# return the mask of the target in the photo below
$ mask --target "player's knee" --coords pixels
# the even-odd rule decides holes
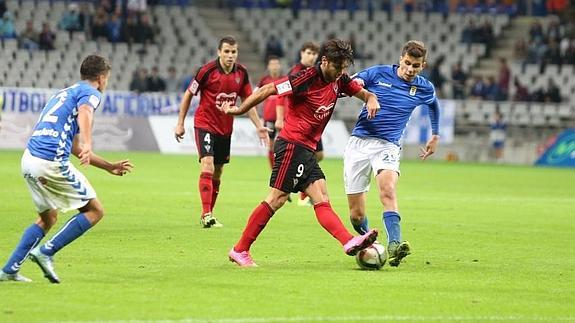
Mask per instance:
[[[395,188],[391,185],[386,185],[382,187],[381,186],[380,195],[380,199],[383,201],[390,201],[395,200],[396,196],[395,192]]]
[[[271,207],[275,210],[277,210],[283,206],[287,201],[289,195],[287,194],[279,196],[273,198],[269,203]]]

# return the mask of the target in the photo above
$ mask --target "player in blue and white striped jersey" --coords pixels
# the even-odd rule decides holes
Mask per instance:
[[[352,224],[358,233],[363,234],[369,230],[365,209],[366,193],[369,189],[370,179],[373,173],[380,193],[380,199],[384,207],[383,220],[387,232],[389,261],[390,266],[398,266],[403,258],[411,252],[409,242],[401,240],[400,218],[396,193],[396,186],[400,172],[400,142],[412,112],[418,105],[426,105],[429,109],[432,132],[431,138],[421,152],[420,157],[424,160],[435,152],[439,139],[438,132],[439,106],[434,87],[428,80],[418,74],[425,68],[427,50],[421,41],[409,41],[403,47],[398,65],[379,65],[368,68],[360,72],[354,77],[356,81],[362,83],[365,89],[376,95],[381,109],[374,118],[368,119],[366,107],[362,109],[345,150],[344,159],[344,180]]]
[[[86,178],[69,162],[71,153],[79,158],[82,165],[91,165],[105,170],[114,175],[122,176],[131,170],[133,166],[128,160],[109,162],[92,152],[92,134],[93,114],[100,103],[102,93],[106,88],[110,74],[111,67],[105,58],[95,55],[89,55],[81,64],[80,72],[82,80],[67,88],[60,90],[48,100],[33,131],[21,160],[22,174],[28,186],[39,216],[35,223],[26,229],[19,243],[0,273],[0,281],[31,281],[19,274],[20,267],[28,256],[37,264],[51,283],[60,283],[53,266],[52,256],[61,249],[79,237],[99,221],[104,215],[102,205],[96,197],[96,193]],[[78,208],[79,213],[72,217],[61,230],[42,246],[37,245],[56,222],[58,210],[66,211]]]

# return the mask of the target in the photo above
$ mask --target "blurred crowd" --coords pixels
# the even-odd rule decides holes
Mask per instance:
[[[516,41],[514,54],[516,59],[520,60],[525,64],[538,64],[543,73],[547,65],[552,64],[560,66],[564,64],[575,64],[575,6],[565,8],[559,14],[549,18],[546,26],[539,20],[534,20],[530,27],[527,39],[520,39]]]
[[[74,36],[78,36],[90,40],[102,40],[114,43],[119,42],[145,44],[155,43],[155,36],[158,32],[158,27],[151,22],[148,12],[148,4],[151,0],[126,0],[122,1],[106,0],[100,0],[92,2],[69,3],[67,9],[59,19],[57,25],[57,29],[69,32]],[[43,22],[41,30],[37,30],[33,20],[27,21],[24,30],[16,30],[14,23],[16,12],[10,12],[6,6],[6,1],[0,1],[0,39],[18,39],[19,48],[34,50],[51,50],[55,49],[56,32],[52,28],[49,22]]]

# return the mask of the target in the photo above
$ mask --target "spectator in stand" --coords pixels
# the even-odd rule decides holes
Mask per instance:
[[[543,59],[541,63],[544,65],[541,69],[544,70],[546,65],[548,64],[559,65],[559,67],[562,63],[562,59],[560,50],[559,45],[554,39],[550,39],[546,50],[544,54]]]
[[[129,87],[130,91],[133,91],[138,93],[147,92],[148,90],[147,73],[147,69],[145,68],[139,68],[134,74],[131,82]]]
[[[5,11],[0,20],[0,40],[5,39],[12,39],[17,37],[13,21],[13,17],[11,13],[9,11]]]
[[[56,35],[52,31],[50,27],[49,23],[46,22],[42,24],[42,30],[39,36],[39,48],[43,50],[53,50],[55,49],[54,40],[55,42]]]
[[[140,21],[138,25],[138,31],[135,36],[135,42],[137,43],[146,44],[150,44],[155,43],[155,39],[154,30],[150,23],[149,16],[147,15],[143,15],[140,17]]]
[[[500,56],[499,61],[499,65],[500,63],[498,74],[498,81],[499,93],[498,100],[507,100],[509,94],[509,90],[511,77],[511,71],[507,63],[506,58]]]
[[[488,76],[485,85],[485,92],[484,99],[494,101],[499,99],[499,95],[500,91],[499,87],[494,76]]]
[[[476,41],[476,35],[477,29],[475,25],[475,21],[472,17],[464,29],[463,28],[462,35],[462,42],[466,44],[469,47],[472,43]]]
[[[489,57],[490,55],[491,50],[495,44],[495,39],[493,31],[493,27],[491,21],[485,20],[479,31],[479,42],[485,44],[486,48],[486,51],[485,56]]]
[[[481,76],[477,75],[475,77],[474,75],[474,80],[472,86],[471,85],[470,97],[474,99],[484,99],[486,94],[486,85],[483,80]]]
[[[443,91],[443,85],[447,80],[445,76],[441,72],[440,68],[443,63],[445,59],[445,55],[440,55],[430,69],[429,74],[429,80],[435,87],[435,89],[439,98],[444,98]]]
[[[281,58],[285,57],[284,56],[283,46],[282,46],[281,42],[275,35],[271,35],[268,40],[266,44],[264,61],[268,62],[267,61],[270,56],[275,56]]]
[[[177,77],[177,73],[175,67],[171,65],[168,69],[168,76],[167,76],[165,81],[166,85],[166,92],[172,93],[176,92],[180,92],[181,88],[181,82],[179,78]]]
[[[106,25],[107,29],[107,37],[109,41],[113,43],[120,42],[124,40],[123,33],[122,22],[120,18],[120,13],[116,13],[112,15],[111,19],[109,19]]]
[[[560,103],[562,100],[560,92],[560,90],[551,76],[548,80],[548,84],[547,89],[545,93],[545,97],[544,101],[547,102]]]
[[[519,78],[515,77],[514,79],[515,93],[513,99],[513,101],[526,102],[531,101],[531,96],[530,96],[527,88],[523,85],[520,83]]]
[[[540,42],[544,40],[544,35],[543,28],[541,24],[538,20],[534,20],[531,25],[529,31],[530,41]]]
[[[39,34],[34,27],[32,19],[26,22],[26,27],[24,31],[19,35],[18,40],[18,44],[19,48],[31,50],[37,50],[39,47]]]
[[[124,31],[125,39],[129,46],[131,46],[134,42],[135,44],[136,35],[138,34],[139,30],[138,20],[136,15],[134,14],[129,14],[127,18],[126,23],[124,27]]]
[[[97,40],[108,37],[107,24],[107,15],[103,7],[99,7],[96,12],[92,20],[91,25],[91,35],[93,40]]]
[[[468,75],[463,71],[462,62],[458,61],[454,66],[452,70],[451,76],[452,82],[452,92],[453,98],[461,100],[465,99],[465,87]]]
[[[571,39],[568,47],[565,52],[564,57],[563,55],[563,60],[565,64],[575,65],[575,39]]]
[[[70,3],[68,6],[68,10],[64,13],[60,20],[58,24],[58,29],[65,30],[70,32],[81,31],[82,29],[81,24],[80,26],[79,9],[78,4],[74,3]]]
[[[152,92],[162,92],[166,90],[166,84],[164,80],[159,74],[159,70],[157,66],[153,66],[151,74],[147,79],[147,91]]]
[[[526,59],[527,57],[527,43],[524,38],[520,38],[515,41],[513,54],[515,59],[518,60],[522,61]]]

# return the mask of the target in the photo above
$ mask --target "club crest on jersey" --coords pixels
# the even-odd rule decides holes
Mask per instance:
[[[409,92],[410,96],[414,96],[416,94],[417,88],[416,86],[411,86],[411,87]]]
[[[241,78],[237,77],[236,76],[235,81],[238,85],[240,83],[240,79]]]
[[[318,120],[322,120],[330,115],[331,111],[333,108],[335,104],[336,103],[332,103],[327,106],[328,107],[321,105],[314,113],[314,117]]]

